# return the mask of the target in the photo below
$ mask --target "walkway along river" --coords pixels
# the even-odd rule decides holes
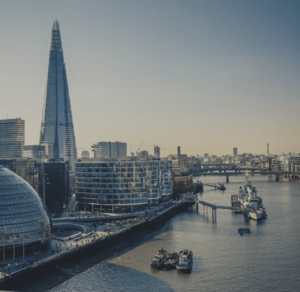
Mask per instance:
[[[1,288],[22,290],[23,291],[27,289],[29,284],[30,289],[34,289],[36,285],[35,281],[48,274],[52,269],[56,270],[57,267],[63,267],[71,264],[71,262],[78,261],[83,258],[87,258],[91,257],[94,259],[86,265],[80,264],[81,268],[78,269],[77,272],[81,271],[87,268],[103,259],[103,256],[98,257],[98,261],[95,262],[95,253],[104,250],[104,254],[109,255],[111,251],[115,252],[134,243],[135,242],[142,239],[140,235],[134,236],[147,230],[160,227],[172,217],[178,214],[188,207],[188,203],[178,203],[153,217],[136,224],[124,228],[114,232],[102,238],[96,238],[89,243],[83,245],[73,246],[73,248],[37,262],[33,265],[25,268],[17,273],[12,274],[1,283]],[[59,278],[59,276],[56,281],[50,281],[50,287],[74,275],[73,273],[69,273],[68,277]],[[58,272],[51,272],[50,277]],[[47,283],[47,275],[43,280]],[[40,287],[38,291],[42,291]]]

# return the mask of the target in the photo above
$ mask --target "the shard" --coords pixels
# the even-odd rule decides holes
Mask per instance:
[[[53,158],[62,158],[71,162],[70,165],[74,164],[77,156],[76,144],[74,130],[71,107],[69,93],[66,70],[63,53],[60,29],[58,20],[55,20],[52,29],[51,47],[50,48],[48,72],[45,94],[40,136],[40,144],[44,145],[47,144],[53,147]]]

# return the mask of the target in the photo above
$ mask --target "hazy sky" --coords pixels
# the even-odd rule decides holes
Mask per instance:
[[[80,1],[72,0],[30,1],[0,0],[0,25],[1,36],[0,73],[1,77],[0,96],[0,119],[20,117],[25,119],[26,144],[38,144],[49,54],[52,24],[55,19],[59,19],[68,79],[77,146],[89,150],[92,143],[100,141],[118,141],[127,142],[128,148],[135,152],[143,140],[142,148],[153,153],[153,145],[161,145],[163,155],[176,152],[176,146],[180,145],[184,154],[221,154],[232,153],[232,148],[237,147],[239,152],[266,153],[266,143],[270,142],[270,153],[294,151],[300,152],[299,122],[300,100],[300,1],[250,1],[236,0],[178,1],[158,0]]]

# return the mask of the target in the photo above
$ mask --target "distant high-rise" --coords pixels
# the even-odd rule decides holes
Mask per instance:
[[[181,150],[180,146],[177,146],[177,154],[180,155],[181,154]]]
[[[154,157],[159,158],[160,158],[160,147],[155,145],[154,146]]]
[[[23,148],[25,140],[25,121],[20,118],[15,119],[8,119],[0,120],[0,158],[21,158],[23,155]]]
[[[237,155],[238,153],[238,149],[237,148],[233,148],[233,155]]]
[[[269,155],[269,143],[267,143],[267,155]]]
[[[66,70],[63,53],[59,23],[56,19],[55,19],[52,29],[51,47],[50,48],[48,72],[45,95],[40,136],[40,145],[53,144],[53,158],[62,158],[70,161],[70,165],[71,169],[75,168],[75,160],[77,156],[76,144],[74,130],[71,107],[69,93]]]
[[[98,142],[97,144],[93,145],[92,146],[92,150],[94,153],[94,158],[103,158],[118,157],[123,158],[127,156],[127,144],[122,142]]]

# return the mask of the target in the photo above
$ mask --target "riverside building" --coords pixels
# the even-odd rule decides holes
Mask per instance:
[[[0,253],[0,258],[2,257],[3,264],[11,263],[15,262],[15,257],[33,253],[38,251],[42,251],[49,248],[50,240],[53,236],[53,229],[52,224],[45,206],[38,195],[28,183],[13,172],[1,166],[0,167]]]
[[[172,192],[172,167],[170,161],[162,161],[159,159],[152,159],[132,157],[120,159],[87,159],[76,163],[76,193],[77,209],[82,211],[99,212],[103,213],[108,212],[116,213],[133,212],[141,211],[148,207],[156,206],[161,202],[168,201]]]

